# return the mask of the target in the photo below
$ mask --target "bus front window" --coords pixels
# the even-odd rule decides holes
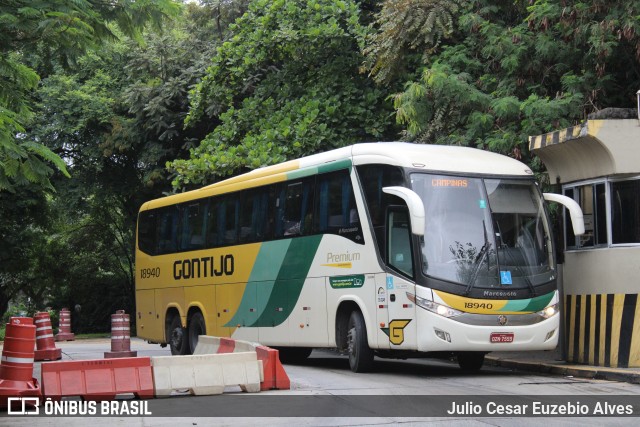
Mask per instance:
[[[532,181],[462,177],[413,173],[411,177],[412,189],[420,195],[425,204],[426,223],[424,239],[422,243],[422,268],[425,275],[466,286],[467,292],[472,288],[499,288],[503,289],[530,288],[547,283],[554,278],[550,238],[542,197]]]

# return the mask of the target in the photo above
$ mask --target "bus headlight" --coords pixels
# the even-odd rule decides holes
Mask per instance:
[[[546,319],[550,318],[558,313],[558,303],[551,305],[548,306],[544,309],[536,313],[539,315],[545,319]]]
[[[422,308],[447,318],[454,317],[464,313],[463,312],[444,305],[439,304],[433,301],[428,300],[407,292],[406,294],[409,300],[416,304],[418,306]]]

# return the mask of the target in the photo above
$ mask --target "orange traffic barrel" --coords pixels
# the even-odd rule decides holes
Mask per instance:
[[[104,352],[104,358],[137,357],[137,351],[131,351],[130,346],[130,315],[126,314],[124,310],[117,310],[116,313],[111,315],[111,352]]]
[[[62,308],[59,313],[59,331],[55,338],[56,341],[72,341],[75,339],[75,335],[71,331],[71,314],[68,308]]]
[[[33,376],[34,353],[36,328],[32,318],[20,317],[12,317],[6,327],[4,345],[0,362],[0,408],[6,408],[9,404],[9,397],[41,396],[39,384]]]
[[[48,312],[37,312],[34,317],[34,321],[36,328],[36,340],[35,361],[51,360],[57,360],[62,358],[61,354],[62,350],[60,348],[56,348],[50,316]]]

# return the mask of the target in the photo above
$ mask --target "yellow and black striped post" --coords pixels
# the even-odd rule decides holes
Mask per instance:
[[[589,294],[587,295],[565,295],[565,314],[564,318],[566,329],[565,338],[567,361],[605,367],[640,367],[640,302],[637,294]]]

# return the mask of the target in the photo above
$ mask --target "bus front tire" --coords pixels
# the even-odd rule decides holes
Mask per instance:
[[[457,354],[457,360],[459,365],[462,370],[469,371],[477,371],[481,369],[484,363],[485,353],[479,352],[461,352]]]
[[[358,311],[353,311],[349,317],[347,339],[350,370],[357,373],[367,372],[371,370],[373,366],[374,352],[368,346],[366,326],[362,314]]]
[[[188,354],[188,338],[187,333],[181,324],[180,318],[178,315],[174,315],[171,320],[171,322],[167,331],[168,342],[172,355],[183,355]]]
[[[193,354],[197,346],[200,335],[206,335],[206,327],[205,322],[203,316],[200,312],[196,312],[191,316],[189,320],[188,331],[188,338],[190,354]]]

